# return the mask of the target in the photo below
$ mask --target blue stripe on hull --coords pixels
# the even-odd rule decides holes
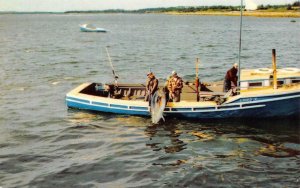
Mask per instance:
[[[265,96],[249,97],[242,98],[234,101],[229,104],[233,104],[242,102],[244,103],[251,102],[255,102],[255,101],[257,102],[267,100],[272,100],[284,97],[292,97],[296,95],[300,95],[300,92],[295,92],[297,93],[292,93],[281,95],[283,94],[279,95],[275,95]]]
[[[298,117],[299,119],[300,113],[300,98],[298,97],[299,98],[295,98],[284,100],[268,102],[255,103],[255,105],[260,106],[262,107],[252,108],[241,108],[234,110],[229,110],[217,111],[219,110],[208,112],[188,112],[174,113],[170,113],[166,112],[167,116],[172,116],[188,118],[199,119],[207,119],[230,118],[260,118],[283,117]]]
[[[120,114],[137,115],[150,116],[149,112],[147,111],[138,111],[127,109],[120,109],[112,108],[104,106],[97,106],[88,104],[73,102],[75,101],[69,101],[67,100],[66,102],[68,107],[76,108],[81,109],[97,111],[104,112],[115,113]]]
[[[257,101],[250,101],[252,102],[228,106],[218,106],[217,110],[215,107],[197,108],[166,108],[164,114],[168,116],[172,116],[197,119],[209,119],[232,118],[260,118],[283,117],[296,117],[300,118],[300,97],[296,96],[293,98],[293,96],[288,96],[292,98],[287,98],[278,100]],[[78,99],[71,97],[67,97],[67,106],[70,107],[89,110],[122,114],[150,116],[147,107],[130,107],[122,105],[111,105],[104,103],[92,102],[90,105],[90,102],[86,100]]]
[[[299,117],[300,113],[300,98],[298,97],[299,98],[294,98],[283,100],[276,101],[270,102],[266,102],[266,107],[262,108],[256,116],[261,117],[276,117],[283,116],[288,117],[290,116]]]

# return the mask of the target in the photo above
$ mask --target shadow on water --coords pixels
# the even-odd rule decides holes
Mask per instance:
[[[234,146],[238,146],[242,143],[248,142],[256,145],[256,149],[254,152],[258,155],[267,156],[277,158],[291,157],[300,155],[300,140],[299,136],[300,132],[299,119],[261,119],[209,120],[186,120],[175,118],[169,118],[164,122],[157,124],[151,124],[150,118],[135,116],[121,115],[105,113],[97,113],[89,111],[81,111],[70,109],[69,111],[72,116],[68,119],[74,126],[69,129],[80,129],[84,127],[103,129],[109,129],[116,125],[126,127],[130,127],[134,126],[139,128],[140,131],[144,130],[144,135],[150,139],[146,142],[146,146],[156,152],[160,151],[171,154],[179,153],[185,150],[192,144],[198,143],[200,148],[205,144],[210,142],[214,143],[221,142],[225,144],[228,143]],[[100,122],[113,123],[110,125],[104,125]],[[176,163],[172,163],[172,165],[178,165],[182,163],[177,161]],[[215,156],[227,156],[221,153]]]
[[[299,132],[300,128],[298,119],[287,119],[265,120],[260,119],[246,120],[185,120],[177,118],[167,118],[165,123],[151,124],[151,119],[145,117],[111,114],[69,109],[67,120],[69,126],[51,144],[60,143],[64,140],[71,143],[58,150],[75,150],[83,155],[88,151],[97,154],[90,164],[75,163],[62,169],[58,169],[56,173],[46,175],[31,181],[32,185],[63,178],[67,174],[76,180],[67,177],[66,181],[76,181],[78,176],[90,181],[95,180],[102,183],[108,180],[112,182],[125,177],[127,182],[149,179],[156,180],[149,182],[143,182],[148,186],[156,182],[160,183],[169,180],[180,187],[187,185],[199,185],[206,181],[213,187],[213,182],[231,184],[237,182],[248,186],[247,182],[256,182],[256,178],[262,176],[264,181],[272,181],[272,177],[279,178],[280,183],[286,180],[280,177],[298,169],[296,164],[299,160],[300,148]],[[290,181],[295,182],[298,177],[293,173]],[[124,171],[117,171],[112,169],[122,167]],[[280,169],[284,171],[279,174]],[[244,175],[244,179],[239,178]]]
[[[245,142],[254,143],[257,147],[255,153],[258,155],[267,156],[277,158],[300,156],[300,140],[299,136],[300,132],[300,127],[298,123],[298,119],[255,120],[239,120],[231,121],[227,120],[209,121],[189,121],[172,118],[161,124],[148,126],[145,130],[145,134],[149,137],[149,141],[146,145],[150,147],[154,151],[158,151],[163,150],[167,153],[172,153],[179,152],[187,148],[187,146],[193,142],[203,143],[204,142],[215,142],[222,141],[225,145],[228,141],[231,145],[238,145]],[[164,138],[168,138],[171,142],[166,142]],[[163,140],[163,142],[159,142],[159,140]],[[217,156],[223,156],[222,154]]]

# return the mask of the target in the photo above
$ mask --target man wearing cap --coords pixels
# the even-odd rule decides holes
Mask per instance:
[[[231,89],[236,90],[238,77],[237,75],[238,69],[238,65],[239,64],[235,63],[232,68],[227,71],[224,82],[224,92],[226,92],[230,90]]]
[[[145,97],[145,101],[150,101],[150,97],[158,90],[158,79],[156,79],[154,74],[151,72],[150,71],[147,75],[148,78],[146,84],[146,89],[147,93]]]
[[[183,86],[183,80],[179,77],[175,71],[172,71],[172,76],[168,83],[169,96],[173,101],[174,102],[179,102],[180,100],[180,94],[182,90]]]
[[[170,99],[169,88],[168,90],[170,79],[171,81],[172,75],[169,75],[166,80],[165,84],[164,85],[163,91],[165,92],[166,100],[166,105],[167,103]]]

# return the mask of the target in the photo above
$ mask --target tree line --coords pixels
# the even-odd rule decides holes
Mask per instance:
[[[279,9],[293,10],[297,10],[298,9],[299,11],[300,3],[300,2],[298,1],[294,2],[293,4],[281,5],[259,5],[257,8],[257,10],[263,10],[276,9],[274,10]]]
[[[217,6],[205,6],[189,7],[181,6],[177,7],[159,8],[148,8],[136,10],[128,10],[118,9],[98,10],[78,11],[67,11],[64,13],[155,13],[176,12],[180,12],[185,13],[189,12],[210,11],[225,11],[223,12],[232,11],[238,11],[240,10],[240,6],[225,6],[219,5]],[[299,1],[297,1],[292,4],[280,5],[259,5],[256,10],[299,10],[300,5]]]

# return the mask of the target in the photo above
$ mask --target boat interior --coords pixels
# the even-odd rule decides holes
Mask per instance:
[[[91,84],[79,92],[81,93],[95,96],[104,97],[127,100],[144,100],[146,95],[146,86],[143,84],[118,84],[118,86],[111,84],[91,83]],[[207,84],[201,84],[201,88],[199,88],[199,95],[198,100],[203,101],[216,100],[217,97],[221,97],[226,96],[226,93],[222,92],[223,88],[223,82],[216,82]],[[195,85],[188,82],[184,84],[181,95],[181,100],[188,101],[197,101],[197,91]],[[159,90],[164,90],[164,86],[159,86]]]
[[[118,84],[117,86],[113,84],[92,83],[79,92],[81,93],[96,96],[102,97],[106,97],[125,100],[144,100],[146,95],[146,86],[143,84]],[[223,103],[228,97],[232,95],[232,91],[230,90],[226,93],[223,92],[223,81],[218,82],[202,83],[201,84],[198,90],[199,95],[197,95],[197,90],[193,82],[185,82],[182,90],[181,97],[181,101],[214,101],[218,103]],[[239,93],[251,91],[256,91],[260,90],[273,88],[274,79],[273,78],[273,73],[271,69],[255,70],[247,69],[249,70],[242,70]],[[300,85],[300,69],[296,68],[287,68],[285,69],[278,69],[277,78],[277,84],[278,88],[282,87]],[[159,86],[159,89],[163,91],[165,86]]]

